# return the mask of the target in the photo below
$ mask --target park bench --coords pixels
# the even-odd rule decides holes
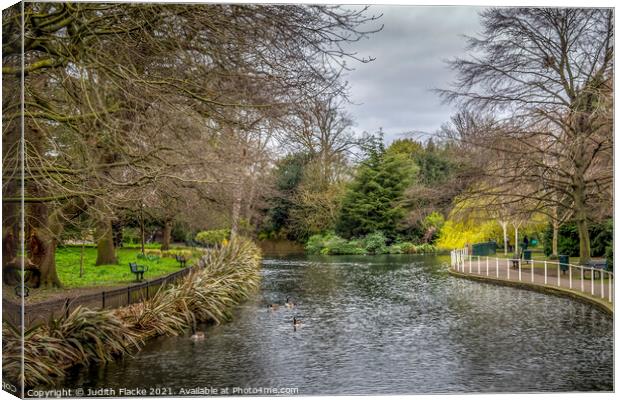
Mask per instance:
[[[591,260],[587,262],[587,264],[583,267],[585,267],[584,272],[584,278],[588,270],[592,272],[594,276],[595,279],[596,277],[596,273],[601,274],[603,270],[604,271],[608,271],[607,262],[606,260]]]
[[[140,264],[130,262],[129,264],[131,272],[135,274],[136,276],[136,281],[140,281],[144,279],[143,278],[144,273],[148,271],[148,267],[143,265],[138,265]]]
[[[175,255],[176,261],[180,263],[180,267],[183,268],[187,267],[186,266],[186,261],[187,261],[183,255]]]
[[[519,252],[514,254],[512,260],[512,267],[516,269],[517,268],[519,267],[519,262],[522,260],[524,264],[531,264],[532,262],[532,256],[531,251],[525,251],[522,249],[520,249]]]

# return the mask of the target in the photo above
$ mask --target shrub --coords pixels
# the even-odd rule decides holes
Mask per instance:
[[[339,254],[343,255],[347,254],[354,255],[361,255],[366,254],[366,251],[362,244],[359,240],[355,240],[347,241],[342,238],[343,242],[338,242],[334,243],[332,247],[329,248],[329,254]]]
[[[365,236],[363,240],[365,247],[367,253],[372,254],[382,254],[387,253],[386,238],[382,232],[378,231],[369,234]]]
[[[427,243],[425,243],[418,246],[417,247],[416,252],[419,253],[426,254],[433,253],[437,252],[437,251],[436,247],[431,244]]]
[[[331,236],[334,236],[334,234],[329,232],[325,234],[320,234],[312,235],[308,240],[305,246],[306,251],[312,254],[320,254],[322,250],[326,247],[325,243],[328,241]]]
[[[305,247],[307,252],[314,254],[333,255],[356,254],[365,254],[366,252],[362,243],[358,240],[354,240],[348,241],[332,232],[328,232],[324,234],[311,235]]]
[[[87,364],[91,361],[104,362],[138,349],[147,338],[159,335],[174,335],[182,333],[196,321],[211,321],[219,323],[229,318],[231,307],[249,296],[251,292],[258,288],[260,280],[260,251],[250,240],[236,239],[210,252],[201,261],[205,268],[195,270],[177,283],[159,291],[149,300],[115,310],[90,310],[80,306],[67,315],[52,319],[46,324],[39,324],[25,331],[23,346],[20,330],[12,326],[7,321],[3,321],[3,374],[15,381],[21,381],[22,376],[27,387],[44,384],[48,386],[54,384],[54,378],[64,378],[66,368],[78,364]],[[22,348],[25,373],[21,376]]]
[[[214,230],[202,231],[196,234],[195,239],[198,243],[208,246],[214,246],[219,245],[229,238],[230,234],[230,229],[220,229]]]
[[[605,255],[607,263],[609,270],[613,272],[613,245],[606,247]]]

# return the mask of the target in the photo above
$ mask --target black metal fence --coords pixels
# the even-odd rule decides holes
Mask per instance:
[[[143,301],[149,299],[162,287],[174,282],[190,273],[194,267],[188,267],[159,278],[134,284],[121,288],[73,297],[32,304],[26,304],[23,308],[23,315],[26,329],[36,323],[46,322],[52,317],[59,317],[64,313],[68,314],[80,305],[93,309],[112,309]],[[22,305],[3,297],[2,301],[3,311],[3,319],[17,326],[21,324],[22,312]]]

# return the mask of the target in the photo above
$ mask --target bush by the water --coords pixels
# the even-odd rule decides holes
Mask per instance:
[[[24,373],[21,372],[22,358],[22,341],[20,329],[3,321],[3,375],[16,382],[24,382],[26,387],[41,385],[52,386],[55,379],[64,377],[66,369],[74,365],[86,365],[92,362],[105,362],[136,350],[149,338],[158,335],[175,335],[183,333],[197,321],[211,321],[219,323],[229,318],[231,308],[259,287],[260,251],[254,243],[245,239],[235,239],[228,244],[215,249],[203,258],[204,268],[194,270],[178,283],[160,291],[150,300],[115,310],[95,310],[79,307],[68,314],[52,320],[46,324],[37,325],[25,331],[23,348]]]
[[[221,244],[230,237],[230,229],[220,229],[216,230],[201,231],[195,236],[195,241],[203,245],[209,246],[213,246]]]
[[[395,242],[388,246],[386,237],[380,232],[374,232],[358,239],[347,240],[339,236],[332,232],[314,235],[310,237],[305,247],[306,251],[312,254],[335,255],[394,254],[410,254],[433,253],[437,251],[436,247],[431,244],[424,244],[416,245],[410,242]]]

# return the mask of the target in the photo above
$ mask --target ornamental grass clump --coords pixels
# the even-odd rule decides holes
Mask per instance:
[[[46,324],[37,325],[24,332],[24,383],[28,387],[38,384],[52,384],[54,378],[64,376],[64,370],[73,365],[87,365],[91,362],[103,362],[112,360],[116,356],[123,355],[138,347],[138,337],[130,330],[110,311],[99,311],[78,307],[70,313],[59,318],[52,319]],[[4,373],[21,381],[21,365],[20,331],[9,323],[3,322],[3,351],[5,355]]]
[[[238,238],[209,252],[203,259],[204,268],[196,268],[179,282],[166,288],[162,288],[149,300],[114,310],[92,310],[80,307],[67,314],[31,328],[24,333],[25,387],[31,387],[38,384],[53,385],[54,379],[65,376],[65,369],[73,365],[86,365],[92,362],[106,362],[140,348],[144,341],[155,336],[181,334],[198,321],[220,323],[230,319],[232,307],[247,297],[258,288],[260,281],[260,251],[253,242],[246,239]],[[3,326],[4,375],[21,383],[21,340],[19,330],[4,321]]]

